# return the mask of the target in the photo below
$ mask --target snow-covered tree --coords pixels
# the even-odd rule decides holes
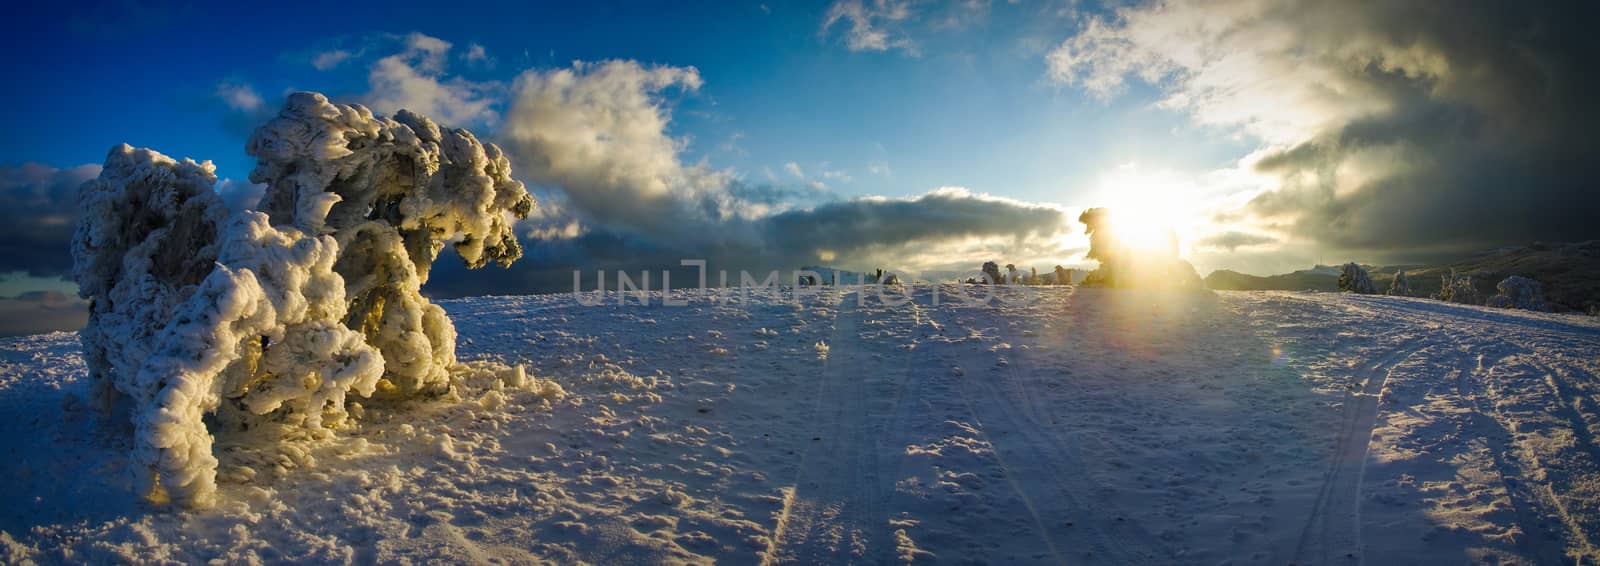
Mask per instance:
[[[1470,276],[1456,272],[1453,268],[1449,273],[1441,275],[1441,291],[1436,297],[1440,300],[1447,302],[1476,305],[1482,303],[1478,292],[1473,284]]]
[[[1006,284],[1013,285],[1018,283],[1019,281],[1018,271],[1014,264],[1007,264],[1005,267],[1007,271],[1007,275]]]
[[[352,306],[345,322],[383,352],[386,366],[380,393],[401,396],[440,391],[448,384],[447,368],[454,364],[455,330],[443,311],[420,294],[434,260],[448,240],[471,269],[493,262],[505,266],[522,256],[506,212],[524,218],[534,206],[522,183],[511,178],[509,161],[495,144],[482,144],[466,129],[442,129],[427,118],[402,109],[393,119],[377,117],[360,105],[333,105],[318,93],[291,94],[282,113],[252,134],[246,152],[258,159],[250,181],[268,184],[260,206],[274,224],[290,224],[310,233],[334,233],[341,251],[334,269],[345,279]]]
[[[987,281],[984,283],[991,284],[1004,284],[1004,280],[999,271],[999,267],[996,262],[990,261],[983,264],[981,270],[985,274]]]
[[[1353,261],[1342,266],[1338,282],[1340,291],[1362,294],[1375,294],[1377,291],[1366,270]]]
[[[1545,299],[1541,283],[1532,279],[1515,275],[1511,275],[1496,285],[1499,293],[1488,298],[1485,305],[1500,308],[1511,308],[1546,312],[1551,309]]]
[[[94,306],[82,339],[98,394],[107,405],[127,398],[135,424],[134,461],[146,494],[191,506],[205,506],[214,497],[217,462],[204,416],[215,413],[221,423],[245,426],[264,417],[320,435],[346,418],[346,394],[400,398],[447,391],[455,366],[455,330],[444,311],[419,294],[431,265],[447,240],[472,269],[493,262],[506,265],[521,256],[507,215],[527,216],[534,204],[522,184],[511,178],[508,159],[492,144],[482,144],[465,130],[443,130],[426,118],[402,110],[393,119],[377,117],[362,106],[333,105],[318,93],[292,94],[280,115],[254,133],[246,150],[259,160],[250,180],[268,185],[258,211],[243,211],[226,222],[211,163],[178,162],[153,151],[114,147],[99,178],[81,189],[82,218],[74,243],[75,277]]]
[[[1406,274],[1404,270],[1398,270],[1386,294],[1394,296],[1410,296],[1411,291],[1407,279]]]
[[[1072,285],[1072,270],[1066,269],[1059,265],[1054,266],[1055,285]]]
[[[109,409],[118,391],[134,394],[133,373],[150,354],[161,327],[167,323],[173,310],[213,270],[217,256],[216,238],[226,215],[226,208],[212,187],[217,180],[211,162],[177,161],[156,152],[123,144],[110,150],[99,177],[80,188],[77,204],[84,220],[77,226],[72,249],[75,265],[73,276],[82,297],[90,299],[89,323],[80,334],[96,400],[103,409]]]

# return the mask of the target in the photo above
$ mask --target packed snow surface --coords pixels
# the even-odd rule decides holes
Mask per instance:
[[[689,306],[618,304],[614,293],[598,306],[584,306],[572,295],[467,299],[440,303],[457,323],[459,358],[473,367],[525,364],[527,372],[482,371],[447,398],[373,407],[339,434],[268,442],[258,430],[217,434],[217,506],[189,513],[152,505],[133,495],[128,420],[96,414],[77,335],[64,333],[0,340],[0,561],[55,563],[343,562],[594,563],[724,562],[877,563],[924,560],[1008,563],[1555,563],[1600,560],[1600,380],[1600,323],[1591,318],[1486,308],[1399,297],[1325,293],[1140,291],[1123,289],[987,288],[997,294],[1034,292],[1037,303],[965,306],[924,286],[903,306],[864,288],[823,288],[795,303],[789,290],[756,292],[742,305],[735,290],[681,293]]]

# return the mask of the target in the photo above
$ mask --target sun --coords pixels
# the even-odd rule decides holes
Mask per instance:
[[[1121,244],[1137,252],[1158,252],[1176,254],[1178,246],[1178,238],[1172,219],[1141,210],[1114,209],[1110,227]]]
[[[1179,253],[1199,222],[1195,188],[1187,179],[1175,174],[1146,171],[1131,163],[1122,165],[1102,176],[1098,186],[1096,202],[1112,211],[1108,226],[1116,235],[1121,244],[1142,252]]]

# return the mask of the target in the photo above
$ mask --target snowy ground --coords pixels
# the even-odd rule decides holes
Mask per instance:
[[[75,335],[56,334],[0,340],[0,562],[196,562],[210,561],[589,563],[711,562],[885,563],[906,560],[1015,563],[1559,563],[1600,559],[1600,325],[1594,318],[1488,310],[1414,299],[1268,292],[1187,296],[1112,290],[1040,289],[1034,306],[935,307],[925,286],[910,305],[893,306],[845,287],[794,305],[776,294],[743,306],[696,294],[688,307],[581,306],[569,295],[444,301],[458,325],[463,358],[521,362],[568,393],[485,386],[452,401],[367,409],[364,424],[330,439],[296,440],[271,448],[243,433],[220,436],[223,504],[207,512],[179,513],[142,506],[130,493],[126,434],[82,404],[87,389]]]

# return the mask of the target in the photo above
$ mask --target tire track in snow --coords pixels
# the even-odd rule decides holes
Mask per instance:
[[[960,408],[964,409],[981,441],[991,447],[995,465],[1011,491],[1022,505],[1041,543],[1053,562],[1060,564],[1069,563],[1064,560],[1040,517],[1039,508],[1017,477],[1017,467],[1008,463],[1008,459],[995,435],[990,432],[990,421],[985,420],[985,412],[978,409],[971,394],[967,393],[973,381],[984,379],[976,374],[976,368],[983,367],[984,356],[957,345],[957,351],[967,354],[958,359],[960,367],[970,368],[973,373],[957,376],[954,385]],[[932,327],[956,332],[971,329],[965,325],[952,320],[958,312],[976,312],[990,307],[953,306],[942,309],[930,309],[926,317]],[[952,342],[961,343],[973,338],[968,337]]]
[[[1579,327],[1562,321],[1547,320],[1540,315],[1515,312],[1484,311],[1483,307],[1446,304],[1416,304],[1415,299],[1348,297],[1341,304],[1347,311],[1371,318],[1399,319],[1416,327],[1439,329],[1451,346],[1479,351],[1496,342],[1525,356],[1549,350],[1551,342],[1592,352],[1597,343]],[[1507,494],[1521,493],[1527,510],[1516,515],[1529,539],[1538,539],[1533,533],[1547,534],[1549,529],[1527,527],[1540,525],[1539,512],[1559,518],[1563,526],[1561,540],[1571,540],[1580,554],[1590,557],[1600,556],[1586,532],[1584,522],[1570,511],[1550,479],[1552,470],[1542,462],[1535,448],[1514,437],[1509,442],[1498,443],[1496,463],[1504,473],[1514,473],[1527,492],[1521,492],[1506,482]],[[1523,363],[1541,376],[1540,384],[1547,387],[1558,410],[1550,415],[1563,420],[1574,435],[1578,451],[1595,465],[1600,465],[1600,450],[1575,402],[1559,383],[1554,369],[1538,362],[1528,360]],[[1514,430],[1513,421],[1490,397],[1482,400],[1461,394],[1461,400],[1479,417],[1496,422],[1505,432]],[[1546,537],[1542,540],[1529,540],[1527,549],[1542,563],[1549,563],[1550,555],[1562,556],[1554,562],[1565,562],[1566,549],[1551,549]],[[1520,448],[1532,467],[1515,464],[1503,456],[1506,451]],[[1486,385],[1491,368],[1480,368],[1477,374]],[[1498,439],[1492,434],[1485,434],[1492,444]]]
[[[880,447],[883,422],[875,423],[874,398],[882,399],[871,388],[882,375],[874,364],[873,353],[863,348],[862,323],[871,311],[860,306],[860,290],[842,295],[836,311],[812,419],[817,427],[810,445],[805,451],[791,493],[785,493],[785,504],[765,563],[844,564],[881,562],[894,549],[883,505],[894,478],[887,477]],[[906,376],[888,379],[897,392],[906,384]],[[901,402],[897,399],[889,403],[894,407]]]
[[[1483,307],[1456,305],[1416,305],[1410,300],[1390,300],[1385,314],[1414,324],[1434,327],[1448,325],[1452,344],[1469,349],[1484,349],[1489,344],[1499,344],[1524,358],[1523,364],[1541,377],[1538,382],[1550,391],[1552,404],[1557,410],[1548,414],[1562,420],[1573,433],[1577,452],[1593,466],[1600,466],[1600,450],[1574,397],[1562,385],[1555,367],[1525,357],[1551,351],[1550,343],[1559,343],[1574,349],[1593,351],[1597,343],[1581,332],[1573,333],[1574,326],[1563,321],[1550,321],[1537,314],[1526,314],[1519,311],[1484,311]],[[1515,466],[1524,474],[1518,477],[1534,482],[1529,489],[1535,492],[1532,505],[1559,519],[1564,527],[1561,539],[1573,541],[1576,551],[1587,557],[1600,556],[1590,537],[1584,517],[1573,513],[1552,479],[1570,471],[1552,470],[1544,464],[1534,446],[1526,446],[1522,440],[1513,438],[1507,449],[1519,447],[1533,467]],[[1513,419],[1493,403],[1474,402],[1473,409],[1478,415],[1496,422],[1506,431],[1513,431]],[[1370,315],[1376,314],[1368,299],[1348,306]],[[1534,546],[1541,559],[1550,550]],[[1586,371],[1574,367],[1573,371],[1589,377],[1586,381],[1593,381]],[[1487,379],[1491,372],[1484,369],[1477,374]],[[1553,329],[1552,324],[1569,330]],[[1525,534],[1533,529],[1523,528]]]
[[[889,522],[898,479],[905,476],[907,465],[906,449],[911,442],[911,422],[913,401],[923,398],[925,387],[932,376],[917,372],[919,356],[923,354],[923,344],[929,340],[928,329],[938,333],[941,328],[927,315],[914,293],[902,308],[909,308],[912,326],[905,350],[902,375],[893,388],[894,394],[891,411],[884,428],[876,434],[880,469],[889,473],[880,488],[884,496],[885,508],[880,518],[883,542],[873,554],[877,563],[888,563],[894,560],[899,551],[898,538]],[[933,308],[930,295],[929,309]]]
[[[1542,564],[1557,564],[1565,561],[1565,549],[1557,544],[1551,544],[1551,539],[1560,540],[1560,533],[1551,533],[1543,526],[1542,511],[1549,506],[1539,494],[1534,493],[1531,484],[1516,479],[1532,477],[1531,471],[1506,456],[1515,449],[1508,430],[1503,427],[1495,416],[1496,410],[1477,389],[1484,383],[1472,377],[1487,375],[1489,368],[1484,365],[1484,354],[1474,356],[1463,356],[1454,372],[1456,392],[1463,404],[1472,410],[1467,419],[1474,434],[1486,440],[1494,460],[1495,470],[1511,504],[1513,513],[1523,536],[1517,545]]]
[[[1565,489],[1557,491],[1554,477],[1581,471],[1563,469],[1549,470],[1532,446],[1523,449],[1530,457],[1539,475],[1531,474],[1525,477],[1541,477],[1545,479],[1537,483],[1547,504],[1562,521],[1576,549],[1583,556],[1592,558],[1600,556],[1591,539],[1587,527],[1593,527],[1594,518],[1573,513],[1568,503],[1564,501]],[[1600,454],[1581,414],[1563,392],[1552,368],[1538,362],[1528,361],[1527,365],[1542,377],[1541,381],[1548,386],[1558,409],[1550,414],[1559,417],[1573,430],[1575,447],[1580,456],[1589,460],[1591,468],[1600,464]],[[1509,423],[1508,419],[1493,407],[1498,419],[1503,423]],[[1503,339],[1504,343],[1513,344]]]
[[[1018,373],[1020,348],[1011,347],[1002,374],[1016,395],[1008,394],[997,380],[975,373],[962,379],[963,389],[978,391],[963,396],[979,430],[993,449],[1008,483],[1028,510],[1039,536],[1057,563],[1100,562],[1126,564],[1146,563],[1172,555],[1159,549],[1159,539],[1131,520],[1103,520],[1112,506],[1095,495],[1099,485],[1082,474],[1086,467],[1071,436],[1048,434],[1047,420],[1041,418],[1036,396],[1026,389],[1024,376]],[[1001,343],[1014,345],[1015,336],[1007,323],[1013,318],[1001,316],[995,329]],[[1157,552],[1158,556],[1130,549],[1126,545],[1135,542]]]
[[[1362,379],[1360,390],[1347,393],[1344,409],[1344,423],[1337,438],[1332,460],[1322,488],[1313,504],[1309,518],[1296,546],[1292,562],[1299,564],[1309,563],[1330,564],[1337,562],[1359,563],[1361,556],[1360,491],[1373,429],[1377,419],[1380,399],[1386,382],[1394,367],[1426,347],[1414,344],[1394,347],[1386,350],[1377,357],[1378,361],[1367,365],[1360,373]]]

